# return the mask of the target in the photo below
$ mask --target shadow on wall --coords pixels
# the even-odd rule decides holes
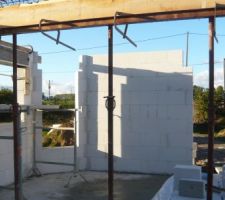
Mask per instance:
[[[116,102],[116,107],[114,111],[114,165],[116,171],[131,172],[154,173],[171,173],[175,164],[192,164],[192,159],[192,73],[190,69],[175,66],[174,73],[169,70],[163,69],[162,72],[144,69],[120,67],[114,66],[114,94]],[[86,89],[86,101],[79,101],[79,106],[86,106],[87,110],[86,117],[86,130],[78,133],[80,138],[85,138],[87,142],[83,143],[86,150],[83,155],[87,160],[85,168],[89,170],[107,170],[107,133],[108,135],[107,113],[104,96],[108,95],[108,70],[107,66],[91,64],[82,67],[82,73],[86,73],[86,78],[87,82]],[[93,60],[89,56],[88,59]],[[159,65],[159,69],[163,67]]]

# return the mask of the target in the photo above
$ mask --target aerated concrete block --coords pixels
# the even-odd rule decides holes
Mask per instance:
[[[205,196],[205,184],[203,180],[189,179],[180,179],[179,184],[179,188],[178,190],[179,196],[193,198],[198,198],[203,199]]]
[[[179,181],[182,179],[190,179],[201,180],[202,176],[201,169],[201,167],[192,165],[176,165],[174,169],[174,190],[178,190],[179,186]]]

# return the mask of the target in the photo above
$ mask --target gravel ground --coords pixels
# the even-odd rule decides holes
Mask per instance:
[[[207,161],[208,139],[207,135],[203,134],[194,134],[194,142],[197,142],[198,146],[196,163],[200,165],[205,165]],[[217,166],[219,167],[225,164],[225,139],[223,138],[215,138],[214,141],[214,158],[215,166]]]

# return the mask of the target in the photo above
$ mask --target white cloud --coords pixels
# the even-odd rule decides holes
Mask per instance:
[[[64,83],[59,83],[52,81],[51,80],[51,84],[50,95],[53,96],[57,94],[67,94],[74,93],[74,84],[73,82],[69,82],[62,84]],[[43,85],[43,89],[42,90],[47,97],[49,93],[48,84],[49,86],[49,81],[47,80],[43,80],[42,87]]]
[[[194,75],[193,80],[194,78],[194,85],[197,85],[203,87],[208,87],[209,83],[208,84],[209,72],[208,70],[204,70],[206,71],[202,71],[195,74]],[[216,68],[214,74],[214,80],[215,84],[214,82],[215,87],[219,86],[220,85],[224,86],[224,75],[223,68]]]

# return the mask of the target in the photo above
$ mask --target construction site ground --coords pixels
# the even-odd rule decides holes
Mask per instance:
[[[107,191],[108,186],[107,181],[107,173],[101,172],[80,172],[75,175],[71,173],[49,174],[38,177],[32,177],[25,180],[23,184],[23,188],[24,200],[73,200],[77,199],[88,200],[107,200]],[[157,192],[169,176],[163,175],[151,175],[129,174],[115,174],[114,193],[115,200],[132,200],[136,199],[141,200],[150,200]],[[197,142],[198,146],[197,153],[196,164],[205,166],[207,162],[207,145],[208,139],[207,134],[194,134],[194,142]],[[220,167],[225,164],[225,138],[215,138],[214,154],[215,166]],[[0,200],[14,200],[14,194],[13,187],[10,186],[6,189],[0,189]]]
[[[24,197],[25,200],[79,200],[107,200],[107,173],[99,172],[81,172],[75,175],[72,173],[50,174],[37,177],[33,177],[25,181],[23,185]],[[164,175],[149,175],[127,174],[115,174],[114,191],[114,200],[150,200],[157,192],[166,180],[167,180],[168,176]],[[14,200],[14,194],[13,190],[0,189],[0,200]]]

